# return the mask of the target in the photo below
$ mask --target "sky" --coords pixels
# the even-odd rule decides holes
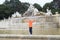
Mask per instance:
[[[41,5],[43,8],[43,5],[46,3],[48,3],[54,0],[19,0],[22,2],[32,3],[31,4],[37,3]],[[0,0],[0,4],[1,4],[6,0]]]

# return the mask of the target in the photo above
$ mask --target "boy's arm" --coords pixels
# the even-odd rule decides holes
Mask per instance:
[[[25,20],[25,22],[30,22],[27,20]]]
[[[37,21],[35,20],[31,21],[33,22]]]

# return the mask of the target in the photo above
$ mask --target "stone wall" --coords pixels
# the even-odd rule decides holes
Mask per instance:
[[[13,18],[4,22],[3,23],[4,28],[9,30],[4,31],[6,30],[0,32],[4,32],[2,34],[10,33],[11,35],[13,33],[23,35],[29,35],[29,31],[28,28],[29,30],[28,23],[23,20],[32,19],[36,21],[36,22],[33,23],[33,35],[39,35],[44,34],[48,35],[51,34],[55,35],[56,34],[60,34],[60,30],[58,29],[57,31],[57,27],[60,27],[60,16],[47,16],[49,17],[45,16],[39,16],[35,17],[29,17],[17,18]],[[6,25],[7,27],[5,27],[5,23]],[[6,23],[7,23],[8,24],[6,24]],[[13,29],[13,30],[12,31],[12,29]]]
[[[44,26],[42,27],[47,28],[55,28],[60,27],[60,16],[36,16],[34,17],[27,17],[19,18],[11,19],[10,24],[9,23],[10,28],[13,27],[14,29],[14,27],[18,28],[16,27],[17,25],[19,29],[20,26],[20,28],[24,28],[28,27],[28,22],[24,21],[27,20],[31,19],[36,21],[33,23],[33,27],[37,26],[38,27]]]

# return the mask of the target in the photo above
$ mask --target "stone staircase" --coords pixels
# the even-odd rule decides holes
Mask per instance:
[[[2,35],[1,33],[0,38],[0,40],[60,40],[60,36],[58,35],[17,35],[13,34],[9,35],[8,34]]]
[[[34,23],[33,24],[33,35],[54,35],[59,34],[57,28],[57,24],[52,22],[47,22],[43,23],[38,22]],[[15,34],[26,35],[30,35],[29,32],[29,30],[28,23],[21,23],[19,24],[17,23],[15,24],[11,25],[13,24],[9,25],[9,27],[3,30],[0,30],[1,31],[0,34]]]

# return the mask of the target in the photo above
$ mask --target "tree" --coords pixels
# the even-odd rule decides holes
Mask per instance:
[[[46,3],[43,7],[43,10],[41,11],[46,12],[46,10],[49,6],[49,10],[51,6],[50,7],[50,3]]]
[[[35,3],[36,4],[32,5],[40,11],[42,11],[42,8],[39,4]]]
[[[21,3],[19,0],[10,0],[10,2],[7,2],[6,0],[4,4],[8,7],[12,8],[10,10],[12,10],[13,12],[16,12],[17,11],[23,14],[28,9],[28,7],[30,4],[29,3]],[[6,4],[5,3],[6,3]]]
[[[12,13],[11,8],[4,5],[0,5],[0,19],[7,18],[13,14],[13,11]]]
[[[23,16],[23,13],[25,13],[25,10],[26,12],[30,5],[29,3],[28,3],[22,3],[22,6],[20,10],[20,14],[21,12]]]
[[[49,8],[54,15],[56,13],[54,12],[59,12],[60,14],[60,8],[57,8],[57,6],[54,7],[54,5],[55,5],[53,1],[50,3],[46,3],[43,7],[43,11],[46,12],[46,10],[49,6]]]

